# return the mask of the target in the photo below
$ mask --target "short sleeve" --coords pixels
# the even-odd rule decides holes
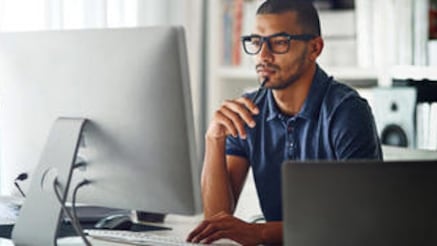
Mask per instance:
[[[338,159],[382,159],[382,153],[380,143],[372,113],[367,101],[358,97],[350,97],[342,102],[335,111],[331,121],[332,144],[334,145],[336,155]]]
[[[240,138],[238,137],[228,136],[226,140],[226,155],[234,155],[247,158],[248,156],[248,154],[246,152],[242,142]]]

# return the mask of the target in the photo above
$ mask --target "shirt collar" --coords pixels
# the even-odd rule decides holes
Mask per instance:
[[[327,81],[332,79],[332,77],[328,77],[328,75],[317,65],[316,71],[307,97],[300,111],[296,116],[304,118],[309,119],[316,117],[319,111],[321,103],[323,99],[327,85]],[[267,99],[267,103],[268,111],[266,119],[268,121],[272,120],[278,117],[282,114],[277,106],[272,93],[271,90],[268,90]]]

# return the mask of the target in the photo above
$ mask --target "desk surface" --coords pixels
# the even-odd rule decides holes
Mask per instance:
[[[172,230],[150,231],[150,234],[170,236],[176,238],[185,239],[190,231],[195,228],[202,219],[202,215],[191,216],[167,215],[164,224],[151,224],[153,225],[164,226],[172,228]],[[83,243],[79,237],[69,237],[65,238],[58,239],[58,245],[63,246],[82,246]],[[119,243],[100,240],[90,238],[91,243],[96,246],[109,246],[132,245],[130,244],[123,244]],[[0,238],[0,246],[13,246],[14,244],[11,240],[5,239]],[[230,240],[219,240],[217,243],[220,245],[239,245],[234,242]]]

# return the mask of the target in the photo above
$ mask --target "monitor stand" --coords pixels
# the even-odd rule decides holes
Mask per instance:
[[[60,185],[59,189],[63,204],[66,201],[82,132],[87,119],[75,118],[58,118],[55,122],[51,130],[37,167],[33,172],[31,184],[27,195],[12,233],[12,238],[15,245],[56,245],[57,234],[62,213],[62,207],[56,197],[53,186],[56,179]]]

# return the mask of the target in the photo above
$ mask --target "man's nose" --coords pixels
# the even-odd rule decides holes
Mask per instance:
[[[262,43],[261,48],[258,54],[260,60],[263,61],[271,61],[273,57],[272,51],[270,49],[268,43],[268,41],[266,41]]]

